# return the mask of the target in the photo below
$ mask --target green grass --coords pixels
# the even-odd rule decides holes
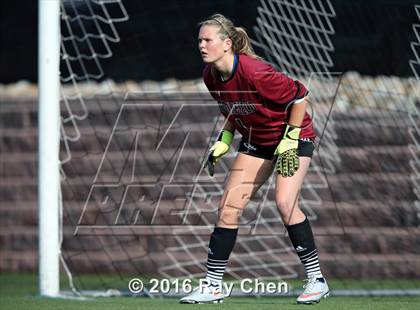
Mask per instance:
[[[322,301],[319,305],[309,306],[295,304],[295,298],[283,297],[264,297],[258,298],[252,297],[244,298],[232,297],[226,299],[224,304],[206,305],[180,305],[175,298],[158,298],[152,299],[140,297],[116,297],[91,299],[87,301],[42,298],[38,296],[36,275],[29,274],[1,274],[0,279],[0,309],[4,310],[11,309],[98,309],[102,310],[111,309],[115,310],[134,309],[163,309],[167,310],[178,309],[191,309],[207,307],[214,309],[232,309],[245,310],[258,308],[258,310],[269,309],[306,309],[306,307],[315,307],[321,309],[372,309],[376,310],[383,309],[419,309],[420,297],[331,297]],[[391,288],[392,281],[330,281],[333,287],[348,288],[352,287],[373,288]],[[398,281],[398,288],[420,288],[420,281]],[[96,281],[95,277],[87,276],[85,281]],[[104,280],[113,278],[105,276]],[[295,281],[296,285],[301,283]]]

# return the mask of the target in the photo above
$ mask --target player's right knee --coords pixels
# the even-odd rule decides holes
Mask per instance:
[[[219,224],[223,224],[223,226],[233,226],[231,225],[237,226],[238,224],[240,215],[242,210],[238,208],[226,206],[222,208],[221,208],[219,212],[219,217],[218,222]]]

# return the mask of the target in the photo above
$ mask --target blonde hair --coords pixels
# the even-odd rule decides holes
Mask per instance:
[[[233,53],[240,54],[245,54],[251,57],[258,59],[263,59],[255,53],[253,49],[251,44],[250,39],[245,29],[241,27],[236,27],[232,21],[221,14],[214,14],[207,19],[199,23],[198,26],[203,26],[207,25],[218,26],[220,27],[219,33],[222,40],[229,37],[232,41],[232,49]]]

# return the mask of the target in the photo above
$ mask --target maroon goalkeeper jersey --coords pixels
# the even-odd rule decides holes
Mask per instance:
[[[212,64],[207,64],[203,71],[204,82],[213,97],[218,103],[222,114],[231,122],[244,138],[257,145],[268,146],[278,144],[284,132],[289,115],[291,104],[299,102],[307,95],[308,91],[303,84],[277,71],[268,63],[240,53],[236,58],[233,71],[229,79],[222,81],[216,70],[212,70]],[[312,120],[306,112],[301,127],[300,138],[306,138],[315,139],[316,135],[313,129]]]

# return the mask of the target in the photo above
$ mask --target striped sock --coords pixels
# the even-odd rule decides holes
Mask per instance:
[[[288,231],[290,239],[302,263],[304,264],[306,272],[308,278],[313,277],[322,278],[323,276],[321,272],[319,263],[318,254],[310,224],[307,218],[302,222],[297,224],[291,225],[287,225],[286,227]]]
[[[206,280],[212,285],[217,286],[221,284],[223,277],[228,261],[231,252],[235,244],[237,235],[238,229],[232,229],[219,227],[215,227],[210,239],[208,251],[207,270]]]
[[[221,284],[223,277],[228,261],[229,260],[217,260],[209,258],[208,257],[207,266],[207,273],[206,278],[210,284],[217,286]]]
[[[316,249],[311,252],[307,254],[299,256],[300,260],[304,264],[306,272],[308,278],[312,277],[321,278],[323,277],[320,268],[318,257],[318,253]]]

